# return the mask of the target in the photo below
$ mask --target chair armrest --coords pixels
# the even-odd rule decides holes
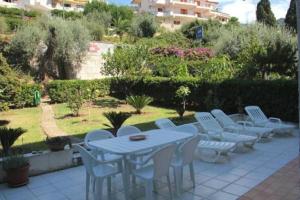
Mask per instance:
[[[198,134],[202,140],[204,137],[204,140],[208,140],[209,142],[210,139],[208,135],[207,134],[199,133]]]
[[[274,122],[277,123],[282,123],[281,119],[273,117],[270,117],[269,120]]]
[[[254,124],[252,122],[248,121],[238,121],[235,123],[245,126],[254,126]]]

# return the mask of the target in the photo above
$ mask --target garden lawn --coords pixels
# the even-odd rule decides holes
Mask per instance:
[[[0,119],[9,120],[10,122],[7,127],[16,128],[20,127],[27,130],[28,131],[21,136],[20,136],[18,140],[15,142],[14,147],[19,147],[21,144],[24,151],[25,149],[25,152],[29,152],[33,150],[39,150],[46,149],[46,145],[44,144],[45,136],[40,125],[41,116],[42,112],[41,108],[37,107],[33,107],[35,108],[13,109],[0,113]]]
[[[77,136],[83,138],[87,132],[97,129],[107,129],[109,128],[103,124],[110,124],[103,115],[104,112],[113,111],[117,111],[128,112],[133,113],[136,111],[129,105],[125,104],[125,102],[110,98],[105,98],[100,100],[94,105],[90,108],[86,105],[81,109],[79,117],[70,117],[71,111],[68,109],[66,104],[57,104],[53,106],[55,113],[57,125],[64,131],[72,135]],[[171,109],[162,108],[153,106],[148,106],[143,109],[143,114],[139,115],[137,114],[133,114],[126,122],[125,120],[125,125],[133,125],[139,128],[144,131],[156,128],[154,121],[160,118],[172,118],[175,122],[180,124],[182,123],[193,122],[192,112],[188,112],[185,114],[189,116],[184,119],[185,120],[180,120],[176,117],[178,116],[175,110]]]

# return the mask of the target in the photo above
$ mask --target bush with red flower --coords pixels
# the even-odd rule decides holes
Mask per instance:
[[[174,47],[158,47],[151,50],[151,53],[155,55],[168,56],[174,56],[179,57],[184,59],[193,60],[206,60],[213,57],[214,55],[213,51],[211,49],[207,48],[193,48],[185,49]]]

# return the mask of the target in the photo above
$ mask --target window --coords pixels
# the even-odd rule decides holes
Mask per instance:
[[[180,0],[180,2],[187,2],[187,0]]]
[[[180,25],[180,21],[179,20],[175,20],[174,23],[174,25]]]
[[[188,14],[188,13],[187,9],[181,9],[180,12],[182,14],[186,14],[184,15]]]
[[[163,8],[158,8],[158,12],[163,12]]]

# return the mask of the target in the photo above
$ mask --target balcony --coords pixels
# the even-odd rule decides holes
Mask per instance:
[[[203,9],[207,10],[211,10],[215,9],[216,6],[214,4],[202,2],[197,2],[196,4],[196,8],[197,10],[201,9],[199,10]]]
[[[174,6],[184,7],[189,8],[195,8],[196,6],[196,4],[194,0],[173,0],[172,3]]]

